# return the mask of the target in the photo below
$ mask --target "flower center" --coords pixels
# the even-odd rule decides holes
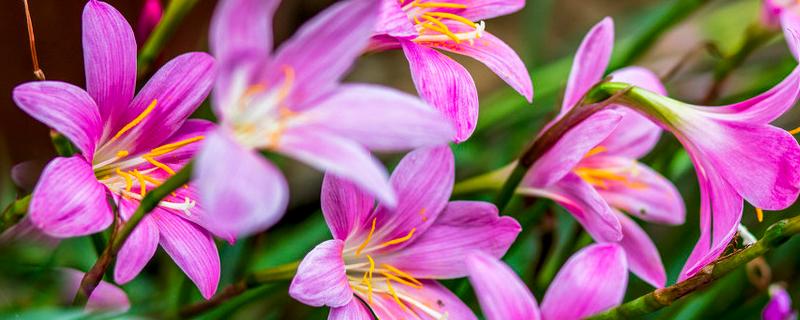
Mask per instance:
[[[419,299],[394,289],[396,284],[416,289],[424,288],[422,282],[411,275],[390,264],[380,262],[380,253],[376,252],[382,249],[409,241],[417,230],[413,228],[405,236],[378,243],[372,243],[375,234],[377,218],[373,218],[370,230],[365,239],[356,246],[346,247],[343,253],[347,278],[352,289],[370,304],[372,303],[374,294],[381,294],[389,296],[405,311],[413,313],[409,306],[413,306],[437,319],[446,318],[446,314],[436,310],[435,306],[429,305]]]
[[[468,8],[466,4],[461,4],[445,2],[423,2],[420,0],[400,0],[400,4],[403,10],[414,23],[419,35],[412,41],[419,42],[445,42],[452,41],[459,45],[463,41],[467,41],[471,44],[474,44],[474,40],[480,38],[485,28],[485,24],[483,21],[476,23],[454,12]],[[455,27],[467,26],[470,31],[452,31]]]
[[[257,148],[276,149],[290,121],[297,118],[298,113],[288,107],[285,100],[291,92],[295,77],[294,69],[289,66],[283,66],[284,77],[282,83],[277,89],[267,92],[267,86],[260,83],[249,86],[240,97],[232,111],[229,121],[239,142],[250,147]]]
[[[608,190],[611,183],[619,183],[631,189],[643,189],[648,188],[646,184],[634,180],[639,174],[638,168],[634,160],[630,166],[620,167],[599,168],[583,167],[577,167],[572,171],[589,184],[597,188]],[[585,159],[597,154],[607,151],[606,147],[598,146],[589,151],[584,157]]]
[[[156,159],[166,156],[176,150],[204,139],[204,136],[199,135],[163,145],[144,153],[133,156],[126,150],[120,150],[111,158],[93,164],[93,169],[99,182],[103,183],[112,192],[124,198],[141,200],[148,192],[159,185],[165,180],[176,173],[173,168]],[[117,132],[106,144],[103,148],[109,148],[121,137],[138,125],[150,114],[157,104],[157,100],[154,99],[143,112]],[[190,210],[197,204],[187,196],[180,201],[175,193],[158,203],[165,208],[181,211],[188,215]],[[149,164],[153,166],[145,169],[141,168]]]

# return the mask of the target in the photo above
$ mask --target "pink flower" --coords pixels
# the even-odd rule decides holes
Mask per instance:
[[[108,4],[93,0],[86,5],[83,16],[83,41],[87,87],[86,91],[73,85],[55,81],[27,82],[14,89],[13,98],[19,107],[33,117],[63,134],[75,144],[80,154],[68,158],[58,157],[46,166],[34,190],[29,210],[30,221],[48,235],[56,237],[75,237],[99,232],[110,226],[115,217],[107,198],[113,198],[123,221],[130,217],[144,195],[178,170],[193,156],[211,123],[200,120],[186,120],[210,92],[215,71],[214,60],[205,53],[188,53],[175,58],[160,69],[134,98],[136,79],[136,46],[132,29],[119,12]],[[194,189],[189,185],[162,200],[158,207],[142,220],[120,251],[115,268],[115,280],[120,283],[128,282],[138,274],[154,254],[159,243],[192,280],[196,283],[205,297],[213,295],[219,280],[219,257],[211,234],[204,225],[204,212],[197,204]],[[232,242],[231,234],[217,234]]]
[[[569,258],[553,280],[545,294],[541,307],[538,306],[535,298],[514,271],[497,258],[481,252],[476,252],[467,258],[470,279],[487,320],[523,319],[538,320],[563,320],[582,319],[620,304],[623,300],[627,284],[627,262],[622,248],[614,243],[591,245],[582,249]]]
[[[478,97],[474,81],[466,69],[455,61],[434,49],[469,56],[483,63],[528,100],[532,102],[533,92],[530,76],[518,55],[505,43],[486,31],[486,24],[483,20],[513,13],[524,7],[525,0],[480,1],[468,0],[382,0],[381,16],[369,49],[375,51],[402,48],[409,62],[413,79],[419,93],[426,101],[451,120],[456,130],[453,140],[459,142],[467,140],[474,130],[478,119]]]
[[[656,247],[646,233],[623,212],[651,222],[674,224],[683,224],[685,214],[683,200],[674,185],[661,175],[636,160],[651,151],[661,136],[661,129],[647,118],[632,111],[615,108],[599,112],[572,129],[559,140],[556,145],[534,164],[523,182],[519,191],[524,194],[551,198],[569,210],[597,242],[618,242],[625,251],[631,271],[655,287],[664,287],[666,280],[666,274]],[[585,37],[576,55],[567,86],[561,112],[547,127],[561,119],[593,86],[601,81],[611,55],[613,40],[613,20],[606,18],[594,27]],[[630,67],[612,73],[612,81],[633,84],[666,95],[664,87],[653,73],[643,68]]]
[[[757,96],[738,103],[724,106],[700,106],[687,104],[664,96],[660,93],[634,87],[619,103],[633,108],[675,135],[687,151],[693,162],[698,176],[701,196],[700,219],[700,238],[678,279],[685,279],[695,274],[703,267],[719,257],[736,234],[743,210],[743,199],[757,207],[769,210],[781,210],[794,203],[800,192],[800,146],[792,135],[782,129],[769,124],[792,107],[800,94],[800,67],[796,67],[784,80],[769,90]],[[795,24],[788,24],[783,26],[793,48],[798,48],[798,39]],[[612,83],[601,86],[605,93],[622,91],[629,85]],[[611,46],[610,40],[605,40],[604,45]]]
[[[334,238],[319,245],[304,258],[290,287],[290,296],[311,306],[328,306],[332,308],[330,319],[372,319],[368,307],[381,319],[439,319],[445,316],[454,319],[476,319],[471,310],[452,293],[434,280],[464,277],[468,272],[465,257],[476,249],[498,259],[505,253],[520,231],[520,225],[511,217],[499,217],[496,208],[490,203],[470,201],[458,201],[448,202],[454,181],[454,162],[452,153],[447,146],[413,151],[398,164],[391,178],[391,182],[398,194],[398,204],[395,210],[380,204],[375,208],[374,199],[354,185],[330,173],[326,175],[322,192],[323,213]]]
[[[162,17],[163,11],[162,5],[160,0],[146,0],[142,8],[138,21],[136,29],[136,36],[137,42],[140,46],[147,40],[150,34],[160,21]]]
[[[800,4],[792,0],[764,0],[762,4],[762,11],[761,18],[762,22],[767,28],[776,30],[780,28],[784,29],[784,35],[791,51],[796,59],[798,56],[797,47],[792,44],[793,39],[795,36],[786,32],[788,30],[787,27],[793,30],[798,30],[797,27],[800,23]]]
[[[762,320],[792,320],[797,319],[797,312],[792,309],[792,302],[791,297],[784,287],[778,284],[774,284],[769,287],[770,300],[764,308],[762,314]]]
[[[266,229],[280,219],[287,205],[288,193],[285,179],[277,168],[259,154],[258,150],[277,152],[350,180],[391,206],[397,202],[385,169],[368,151],[395,151],[444,143],[452,136],[452,129],[448,122],[418,98],[381,86],[362,84],[340,84],[340,80],[365,47],[377,20],[378,4],[373,0],[349,0],[335,4],[304,25],[296,34],[273,53],[272,48],[272,16],[280,1],[274,0],[227,0],[220,2],[213,19],[210,37],[211,50],[220,62],[220,75],[217,79],[213,102],[214,109],[222,124],[220,129],[212,133],[198,157],[195,173],[205,208],[211,213],[218,231],[239,234],[248,234]]]
[[[130,302],[125,292],[119,288],[105,281],[101,281],[88,299],[85,310],[89,312],[107,312],[122,313],[127,311],[130,307]],[[59,270],[62,282],[61,295],[64,301],[71,301],[79,289],[81,281],[85,273],[72,269],[64,268]]]

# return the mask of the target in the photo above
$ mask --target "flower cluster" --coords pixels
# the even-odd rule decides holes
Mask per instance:
[[[532,225],[505,201],[453,200],[457,160],[449,144],[467,142],[477,126],[479,99],[474,80],[466,68],[444,53],[466,55],[484,64],[530,104],[535,93],[526,66],[512,48],[493,34],[485,20],[516,12],[525,6],[525,0],[340,0],[312,18],[277,48],[273,48],[272,22],[280,0],[220,0],[210,23],[209,52],[184,53],[168,61],[137,87],[137,49],[163,20],[160,1],[146,1],[136,33],[120,12],[106,2],[89,0],[81,17],[86,88],[54,80],[22,83],[13,90],[13,100],[19,108],[67,139],[77,152],[53,158],[44,168],[32,192],[26,215],[15,228],[59,239],[105,233],[111,238],[96,265],[87,273],[61,268],[67,295],[85,296],[87,310],[127,311],[131,305],[123,290],[101,279],[113,260],[113,282],[123,285],[138,277],[161,246],[207,300],[215,296],[220,282],[222,264],[215,237],[231,244],[274,227],[289,209],[290,189],[275,155],[296,160],[324,173],[318,204],[332,238],[317,244],[292,269],[287,295],[309,306],[330,308],[328,319],[479,319],[460,288],[470,283],[486,319],[581,319],[622,304],[630,272],[656,289],[667,286],[668,276],[657,245],[637,221],[681,226],[688,216],[682,195],[670,180],[642,160],[668,131],[687,153],[698,177],[700,202],[699,211],[700,236],[679,275],[678,282],[697,276],[729,250],[741,227],[745,200],[755,207],[760,221],[764,210],[777,211],[791,207],[800,193],[800,145],[791,133],[771,124],[800,99],[800,66],[766,92],[740,102],[722,106],[699,106],[671,98],[658,75],[644,67],[630,66],[606,74],[614,45],[614,20],[606,17],[589,31],[576,51],[559,112],[541,131],[519,161],[497,175],[518,195],[550,199],[567,210],[596,243],[577,249],[550,281],[540,307],[526,282],[501,259],[521,242],[517,236]],[[409,65],[418,96],[381,85],[343,81],[360,55],[401,49]],[[771,29],[781,28],[793,53],[800,52],[799,5],[776,0],[764,2],[763,24]],[[790,296],[775,285],[763,318],[784,320],[794,316]],[[390,174],[373,152],[407,152]],[[215,121],[188,118],[208,99]]]

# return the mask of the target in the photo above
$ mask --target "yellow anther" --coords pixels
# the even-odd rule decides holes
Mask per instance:
[[[387,287],[390,293],[397,304],[401,306],[401,308],[407,312],[410,310],[403,303],[399,298],[392,286],[389,279],[386,279],[386,281]]]
[[[282,68],[284,73],[284,77],[283,82],[279,91],[278,98],[279,102],[283,100],[288,96],[291,91],[295,78],[295,72],[292,67],[288,65],[284,65]]]
[[[133,175],[137,178],[138,182],[140,185],[140,196],[144,197],[146,193],[146,182],[144,177],[138,170],[134,169],[133,171]]]
[[[381,267],[386,269],[412,282],[421,287],[422,287],[422,283],[418,280],[409,274],[402,271],[398,269],[397,268],[387,264],[382,264]]]
[[[461,4],[441,2],[430,2],[420,3],[416,1],[411,5],[413,6],[423,8],[447,8],[462,9],[466,9],[468,5]]]
[[[441,33],[445,35],[457,43],[460,43],[461,40],[458,37],[458,36],[451,31],[449,29],[445,24],[438,20],[427,15],[423,15],[422,18],[434,24],[435,25],[420,24],[421,27]]]
[[[116,140],[126,132],[133,128],[146,118],[152,110],[153,110],[157,103],[157,99],[154,99],[146,109],[133,120],[127,124],[121,129],[115,135],[111,140]]]
[[[455,14],[443,12],[428,12],[423,15],[444,18],[454,20],[460,22],[473,28],[477,28],[478,26],[472,21],[461,16]]]
[[[379,270],[379,273],[388,279],[393,280],[396,282],[412,287],[418,289],[422,288],[422,285],[421,285],[408,281],[407,280],[396,276],[390,273],[384,272],[380,272]]]
[[[145,181],[150,182],[156,185],[160,184],[162,181],[149,176],[144,174],[141,174],[141,175]],[[176,196],[175,194],[174,196]]]
[[[358,248],[355,254],[357,257],[361,252],[368,244],[371,239],[374,232],[375,231],[376,223],[377,218],[373,218],[371,229],[367,236],[365,240]]]
[[[788,132],[793,135],[800,133],[800,127],[794,129]]]
[[[165,171],[170,175],[174,175],[176,172],[168,166],[160,162],[149,156],[142,156],[142,158],[151,164]]]
[[[121,150],[117,152],[116,157],[119,158],[123,158],[129,155],[129,152],[126,150]]]
[[[204,139],[204,136],[194,136],[196,137],[189,138],[172,143],[166,144],[161,146],[153,149],[146,155],[151,156],[156,156],[165,154],[173,151],[185,146]]]
[[[600,153],[607,151],[607,148],[603,146],[597,146],[588,151],[584,157],[585,158],[587,158]]]
[[[116,171],[116,173],[124,178],[126,182],[126,184],[125,191],[130,192],[132,188],[133,182],[133,177],[129,174],[122,171],[118,168],[114,171]]]
[[[421,210],[420,208],[419,214],[422,218],[423,223],[424,222],[427,222],[428,219],[426,215],[426,208],[422,208]]]
[[[368,283],[367,281],[368,289],[368,299],[371,304],[372,301],[372,296],[373,290],[371,282],[373,278],[373,273],[375,269],[375,263],[372,257],[368,255],[365,257],[367,257],[370,263],[370,268],[368,272]]]
[[[408,234],[406,236],[399,238],[391,240],[385,242],[380,244],[379,247],[383,248],[391,245],[398,244],[408,241],[413,235],[416,229],[417,228],[412,228]]]
[[[758,222],[762,222],[763,220],[763,216],[764,214],[762,209],[760,208],[755,208],[756,212],[756,214]]]

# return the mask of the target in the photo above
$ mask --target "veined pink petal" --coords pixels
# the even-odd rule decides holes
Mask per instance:
[[[624,249],[631,271],[647,283],[657,288],[663,288],[666,282],[666,273],[658,251],[655,245],[647,234],[632,219],[623,214],[618,212],[618,217],[622,227],[623,238],[619,241],[619,245]]]
[[[545,189],[522,188],[520,192],[527,195],[544,197],[552,199],[567,209],[594,239],[602,239],[606,241],[619,241],[622,237],[621,227],[618,219],[608,204],[594,188],[574,173],[569,173],[557,183]]]
[[[402,306],[397,303],[390,294],[373,294],[373,300],[370,304],[371,309],[379,319],[414,319],[435,320],[443,318],[465,320],[477,319],[473,312],[454,294],[437,282],[430,280],[421,280],[422,288],[418,289],[396,284],[392,287],[401,298]]]
[[[475,128],[478,118],[478,96],[474,81],[466,69],[454,60],[430,48],[408,41],[400,41],[410,67],[413,80],[421,97],[452,122],[457,134],[452,138],[457,142],[462,142],[469,138]]]
[[[800,15],[793,10],[783,10],[780,16],[780,20],[785,38],[792,54],[796,59],[800,59],[798,56],[800,49]],[[767,2],[772,2],[772,0],[767,0]]]
[[[125,292],[121,289],[105,281],[101,281],[90,296],[84,310],[91,312],[100,311],[125,313],[130,307],[130,302]],[[63,268],[59,270],[63,279],[62,295],[65,301],[71,301],[79,289],[84,273],[73,269]]]
[[[575,253],[565,264],[553,280],[544,296],[541,306],[541,311],[543,319],[580,319],[601,312],[619,304],[623,301],[628,279],[627,274],[627,263],[624,252],[620,246],[610,243],[591,245]]]
[[[565,133],[554,146],[535,162],[526,175],[524,185],[541,188],[549,186],[557,182],[574,169],[577,164],[583,159],[590,150],[594,148],[614,130],[622,119],[623,114],[615,110],[603,110],[591,116]]]
[[[159,241],[159,229],[154,219],[148,215],[143,218],[125,242],[120,250],[115,263],[114,270],[114,281],[120,284],[124,284],[135,278],[152,258],[156,251]],[[139,205],[139,201],[133,201],[125,199],[121,199],[118,206],[121,214],[127,219]]]
[[[375,32],[376,35],[387,35],[391,37],[402,38],[412,38],[417,36],[418,32],[411,21],[408,15],[402,9],[398,1],[394,0],[377,0],[381,2],[380,15]]]
[[[29,209],[29,214],[34,225],[49,235],[62,238],[86,235],[102,231],[110,225],[114,218],[106,197],[106,187],[98,182],[89,163],[80,156],[74,156],[70,158],[56,158],[49,163],[44,170],[39,182],[34,190]]]
[[[447,204],[452,191],[455,173],[453,153],[447,145],[438,147],[418,149],[407,154],[396,167],[391,177],[391,184],[397,195],[397,206],[393,208],[382,203],[378,207],[373,217],[376,222],[376,233],[372,240],[376,243],[404,237],[410,234],[422,235],[434,223]],[[415,236],[411,236],[412,240],[390,246],[385,249],[395,251],[412,243]],[[368,231],[372,222],[369,218],[361,228]]]
[[[126,122],[119,123],[122,119],[115,119],[114,114],[125,111],[134,95],[136,80],[136,67],[137,47],[132,29],[121,13],[107,3],[93,0],[88,2],[84,8],[82,20],[83,21],[82,32],[85,71],[86,75],[86,87],[89,94],[96,101],[101,119],[112,122],[111,128],[121,128]]]
[[[292,297],[305,304],[316,307],[327,306],[335,308],[347,306],[354,298],[345,270],[343,255],[344,242],[340,240],[328,240],[318,245],[310,252],[306,256],[300,264],[289,288],[289,293]]]
[[[173,213],[157,209],[149,214],[157,225],[160,233],[160,244],[181,269],[195,284],[204,298],[210,299],[216,291],[219,283],[220,271],[220,262],[217,248],[211,235],[194,224],[179,217]]]
[[[619,108],[619,111],[625,113],[622,120],[615,131],[608,136],[600,145],[604,147],[607,154],[622,156],[636,159],[641,157],[650,152],[657,143],[661,135],[662,129],[656,124],[647,118],[632,110]],[[662,95],[667,95],[666,90],[656,74],[647,69],[640,67],[628,67],[611,73],[612,81],[626,83],[634,85]]]
[[[267,76],[267,83],[280,83],[285,77],[285,67],[293,69],[294,85],[285,101],[289,108],[304,109],[313,106],[313,100],[320,95],[328,93],[344,75],[366,46],[377,22],[380,3],[374,0],[348,0],[334,4],[301,27],[294,35],[277,50],[270,69],[272,74]]]
[[[288,187],[284,178],[278,169],[259,155],[240,146],[224,132],[219,130],[209,134],[205,140],[204,145],[197,157],[194,172],[195,182],[200,194],[200,201],[206,212],[199,224],[218,235],[230,234],[244,236],[267,229],[282,217],[288,203]]]
[[[61,82],[48,81],[26,83],[16,87],[13,92],[13,98],[16,104],[24,111],[39,121],[63,134],[81,151],[86,159],[91,160],[103,129],[101,118],[94,100],[83,90],[73,85]]]
[[[215,127],[213,123],[207,120],[201,119],[189,119],[171,136],[164,141],[161,145],[165,145],[180,142],[189,139],[207,136]],[[176,171],[181,168],[199,152],[203,145],[203,139],[199,141],[185,145],[175,150],[163,155],[152,157],[156,160],[169,166]]]
[[[519,277],[515,274],[513,270],[503,263],[497,258],[482,252],[477,252],[467,257],[466,263],[469,270],[469,279],[474,289],[486,318],[490,320],[522,319],[537,320],[541,319],[540,311],[534,296]]]
[[[214,59],[207,54],[197,52],[184,54],[175,58],[163,66],[147,83],[128,106],[116,114],[118,128],[113,126],[111,131],[107,131],[105,138],[112,139],[121,132],[122,127],[147,112],[145,117],[135,126],[121,135],[112,143],[111,150],[103,151],[116,153],[117,149],[127,147],[130,154],[146,151],[159,146],[169,137],[176,133],[189,116],[195,111],[210,92],[215,73]]]
[[[343,241],[353,232],[353,228],[361,226],[371,213],[375,206],[375,202],[372,196],[363,192],[354,184],[331,174],[326,174],[323,181],[321,193],[321,204],[322,212],[334,238]]]
[[[700,185],[701,198],[700,217],[700,237],[696,245],[683,268],[679,277],[679,281],[685,280],[698,272],[706,265],[720,256],[735,235],[742,215],[743,205],[742,199],[732,187],[716,172],[714,167],[704,160],[690,152],[696,167],[703,168],[698,170],[698,178]]]
[[[500,39],[487,32],[483,32],[480,38],[475,40],[474,43],[464,42],[457,44],[451,41],[445,42],[420,43],[420,44],[455,53],[471,57],[483,63],[514,89],[527,99],[531,103],[533,99],[533,88],[530,75],[526,67],[521,59],[512,48]],[[465,26],[459,25],[453,25],[449,28],[455,32],[459,31],[468,31]]]
[[[272,26],[274,13],[280,2],[279,0],[230,0],[219,2],[212,18],[209,36],[211,51],[219,63],[219,71],[215,84],[215,89],[213,93],[213,106],[216,113],[220,118],[224,118],[224,110],[237,107],[237,101],[246,90],[249,85],[256,83],[268,64],[273,44],[273,37]]]
[[[454,133],[450,122],[418,98],[386,87],[363,84],[341,85],[332,95],[321,99],[315,108],[303,113],[303,125],[317,126],[331,131],[340,136],[356,141],[372,150],[392,151],[403,150],[425,146],[445,144],[451,139]]]
[[[328,320],[373,320],[374,318],[371,311],[365,306],[363,302],[358,299],[354,298],[348,303],[344,306],[335,308],[331,308],[328,318]]]
[[[463,277],[468,275],[468,267],[463,258],[478,250],[497,260],[504,255],[521,230],[519,223],[510,217],[500,217],[496,207],[490,203],[475,201],[454,201],[449,204],[430,227],[416,239],[402,250],[396,251],[386,256],[381,257],[381,262],[391,265],[418,278],[442,279]]]
[[[576,54],[565,91],[561,112],[562,115],[572,108],[583,96],[588,90],[602,79],[609,62],[613,47],[614,35],[614,26],[612,18],[606,17],[591,29],[584,38]]]
[[[792,309],[792,302],[791,297],[785,289],[779,285],[772,284],[769,289],[770,300],[764,308],[762,312],[762,320],[792,320],[797,319],[797,312]]]
[[[607,179],[601,181],[602,185],[596,187],[597,191],[611,206],[647,221],[677,225],[683,223],[685,219],[685,207],[682,197],[674,185],[664,177],[647,166],[632,159],[614,156],[606,156],[601,153],[585,159],[579,164],[578,172],[590,175],[594,172],[598,172],[615,176],[617,180]]]
[[[454,10],[454,12],[466,18],[474,21],[481,20],[486,20],[501,16],[507,15],[521,10],[525,5],[525,0],[444,0],[436,2],[443,2],[463,4],[467,6],[467,8]]]
[[[281,152],[304,162],[321,170],[326,171],[353,182],[365,191],[377,197],[381,202],[393,206],[396,202],[396,197],[389,184],[387,174],[383,165],[362,146],[354,142],[330,133],[306,127],[298,127],[286,130],[278,144],[277,149]]]
[[[13,183],[18,187],[28,192],[32,192],[32,191],[39,179],[46,163],[39,160],[29,160],[17,164],[12,167],[10,177]]]
[[[793,106],[800,96],[800,66],[797,66],[784,80],[767,91],[752,98],[734,104],[708,109],[710,117],[742,121],[758,124],[767,124],[778,118]]]

